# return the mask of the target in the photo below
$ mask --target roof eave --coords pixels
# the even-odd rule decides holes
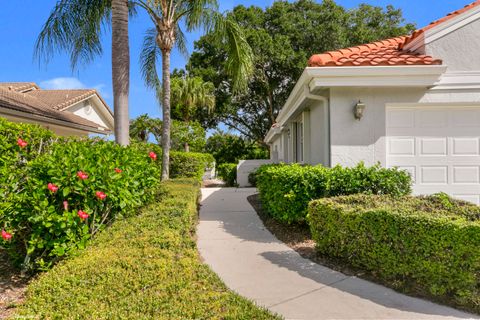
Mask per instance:
[[[67,121],[62,120],[30,113],[21,111],[16,109],[4,106],[0,106],[0,115],[4,114],[30,120],[36,120],[51,124],[62,126],[73,129],[81,131],[88,133],[93,133],[102,134],[106,135],[111,134],[111,131],[106,128],[98,127],[91,127]]]

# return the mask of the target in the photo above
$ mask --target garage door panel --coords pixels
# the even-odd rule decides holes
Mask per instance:
[[[397,167],[406,171],[411,175],[414,182],[414,193],[419,194],[430,194],[440,192],[444,192],[461,199],[480,204],[480,107],[415,107],[387,108],[387,167]]]
[[[479,155],[480,149],[479,147],[480,143],[480,139],[472,137],[456,137],[452,138],[452,145],[453,149],[452,151],[452,155],[457,156],[464,156]]]

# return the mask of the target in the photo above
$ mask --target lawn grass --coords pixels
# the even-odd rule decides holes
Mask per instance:
[[[199,184],[191,180],[175,180],[164,184],[165,191],[156,203],[143,208],[139,215],[119,221],[96,238],[88,248],[77,255],[61,263],[31,283],[28,288],[26,302],[17,310],[16,317],[32,317],[40,319],[280,319],[267,311],[256,306],[251,302],[231,292],[207,266],[201,263],[195,241],[195,230],[197,219],[197,201],[199,193]]]

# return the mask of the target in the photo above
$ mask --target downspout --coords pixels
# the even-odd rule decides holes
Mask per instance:
[[[330,167],[331,165],[331,127],[330,106],[330,100],[327,98],[323,96],[312,93],[308,84],[304,86],[305,97],[308,99],[323,102],[326,107],[327,127],[328,136],[327,137],[327,143],[328,147],[327,149],[328,153],[327,162],[326,166]]]

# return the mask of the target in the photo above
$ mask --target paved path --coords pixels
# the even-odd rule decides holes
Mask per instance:
[[[201,255],[205,261],[223,280],[229,287],[241,295],[253,300],[258,304],[282,315],[287,319],[464,319],[479,318],[453,309],[403,295],[381,286],[334,271],[303,258],[278,240],[265,228],[246,198],[255,193],[255,189],[211,188],[202,190],[203,199],[200,214],[200,223],[198,227],[198,245]]]

